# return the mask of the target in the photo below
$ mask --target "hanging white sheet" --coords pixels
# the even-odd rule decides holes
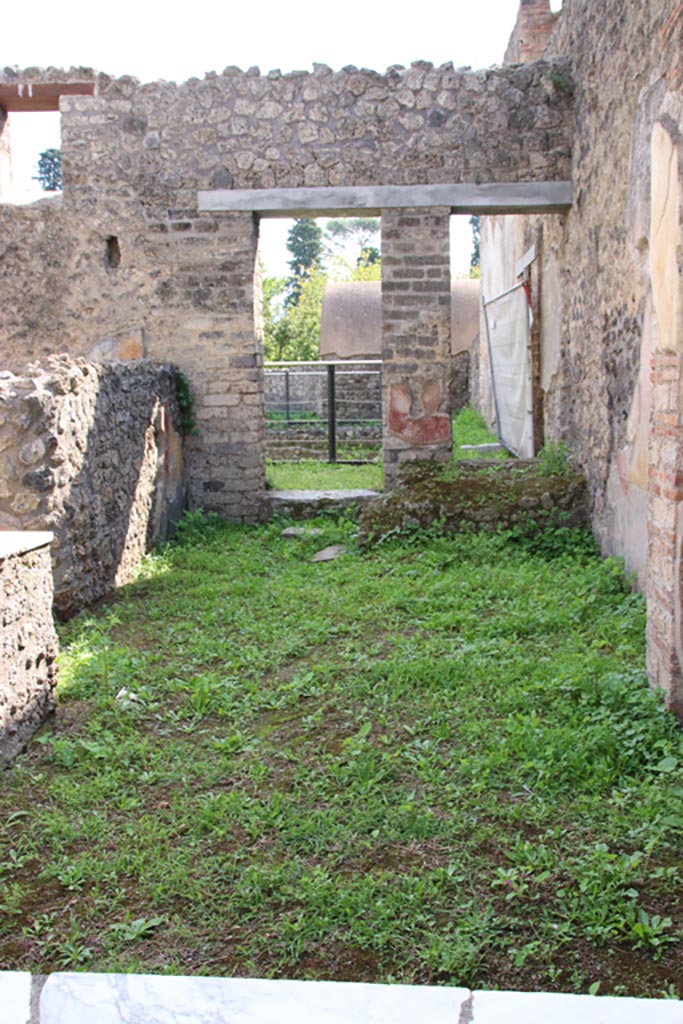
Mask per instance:
[[[530,311],[525,288],[520,284],[484,303],[493,389],[499,440],[513,453],[524,458],[534,457],[531,373],[529,350]]]

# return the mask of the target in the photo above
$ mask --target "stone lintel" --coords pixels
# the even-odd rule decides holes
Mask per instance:
[[[568,181],[444,184],[430,185],[277,188],[271,189],[207,190],[198,192],[198,208],[200,212],[255,212],[264,217],[344,216],[357,211],[376,216],[384,209],[426,207],[450,207],[452,214],[558,213],[567,211],[572,205],[572,183]]]

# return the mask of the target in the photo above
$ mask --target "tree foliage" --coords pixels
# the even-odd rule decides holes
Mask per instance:
[[[379,223],[378,218],[347,218],[328,222],[324,234],[313,219],[301,218],[295,221],[288,235],[287,247],[291,257],[288,263],[293,275],[289,278],[263,277],[264,356],[269,361],[292,360],[310,360],[319,358],[320,328],[323,290],[328,278],[351,281],[379,281],[381,276],[381,261],[379,249],[373,242],[378,241]],[[322,267],[324,250],[327,255],[328,273]]]
[[[472,251],[470,265],[471,270],[480,266],[480,219],[478,215],[473,215],[469,218],[469,222],[472,228]]]
[[[37,166],[37,175],[32,179],[38,181],[42,189],[46,191],[60,191],[62,187],[61,151],[58,149],[50,148],[40,153]]]
[[[319,269],[314,269],[301,283],[298,301],[295,305],[287,302],[288,281],[284,278],[263,278],[264,312],[264,353],[266,360],[313,360],[319,358],[320,326],[323,290],[328,277]]]
[[[345,248],[351,243],[355,243],[361,251],[371,248],[376,249],[376,244],[378,240],[380,229],[380,218],[338,218],[327,222],[325,232],[328,241],[334,246]]]
[[[291,256],[289,263],[292,275],[289,281],[289,292],[286,302],[290,306],[298,303],[304,281],[316,270],[320,268],[323,254],[322,231],[314,219],[308,218],[300,218],[295,220],[293,225],[288,234],[287,243],[287,248]]]

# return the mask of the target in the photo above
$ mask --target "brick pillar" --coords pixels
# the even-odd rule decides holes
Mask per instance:
[[[253,522],[258,519],[265,485],[265,427],[260,282],[257,257],[258,229],[255,217],[247,212],[216,215],[201,215],[171,223],[171,258],[168,288],[170,299],[165,301],[163,313],[154,326],[154,353],[163,352],[163,357],[179,366],[190,380],[197,429],[186,445],[189,506],[216,512],[234,521]]]
[[[450,336],[450,249],[449,230],[450,208],[386,210],[382,212],[382,312],[383,448],[385,486],[389,488],[396,482],[399,464],[406,459],[450,460],[452,444],[449,399]]]

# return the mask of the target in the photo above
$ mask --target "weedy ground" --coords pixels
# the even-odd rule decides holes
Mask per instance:
[[[522,541],[510,535],[451,537],[419,532],[358,552],[350,519],[319,519],[322,537],[297,542],[280,538],[282,523],[241,528],[193,515],[184,520],[175,543],[148,559],[138,582],[119,591],[114,601],[63,626],[58,714],[3,777],[0,792],[0,968],[46,972],[57,968],[386,981],[672,996],[683,990],[683,810],[683,749],[680,732],[644,679],[644,601],[630,590],[616,561],[598,559],[590,538],[566,529]],[[334,563],[312,564],[315,549],[341,540],[349,550]]]

